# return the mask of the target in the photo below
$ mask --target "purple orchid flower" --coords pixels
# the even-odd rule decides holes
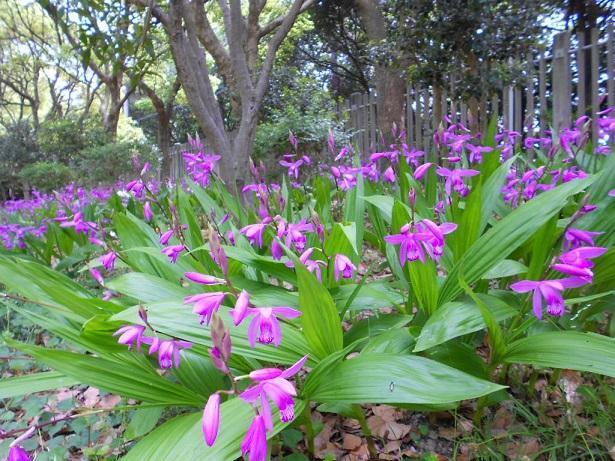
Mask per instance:
[[[559,260],[564,264],[578,267],[583,269],[584,268],[591,269],[594,265],[591,259],[599,257],[606,253],[608,249],[604,247],[578,247],[560,255]]]
[[[564,237],[565,241],[564,246],[567,249],[576,248],[585,245],[594,246],[594,237],[603,234],[603,232],[595,232],[578,229],[574,228],[570,228],[565,231]]]
[[[90,268],[90,273],[95,280],[101,285],[104,285],[104,279],[100,271],[100,270],[95,267],[91,267],[93,268]]]
[[[204,293],[188,296],[184,298],[184,304],[194,303],[193,312],[201,316],[199,323],[209,325],[213,314],[218,311],[227,293],[223,292],[207,292],[209,293]]]
[[[422,180],[428,171],[433,165],[433,163],[429,162],[427,162],[417,167],[414,173],[414,178],[418,181]]]
[[[413,261],[420,260],[424,263],[426,261],[424,249],[421,242],[431,239],[431,235],[425,232],[411,232],[411,224],[406,224],[400,229],[400,233],[386,236],[384,238],[385,242],[395,245],[400,245],[400,262],[402,266],[408,261]]]
[[[209,275],[203,274],[196,272],[187,272],[183,275],[188,279],[196,283],[207,285],[211,285],[224,284],[226,280]]]
[[[147,221],[151,221],[153,219],[154,215],[152,210],[150,201],[146,201],[143,208],[144,216],[145,220]]]
[[[267,442],[267,433],[263,416],[256,415],[245,437],[241,447],[243,457],[249,454],[249,461],[267,461],[268,457],[267,456],[268,447]]]
[[[341,276],[346,279],[350,279],[354,277],[354,274],[357,269],[356,267],[348,257],[342,254],[336,254],[334,264],[334,270],[335,280],[339,281]]]
[[[294,409],[294,398],[296,395],[296,390],[294,386],[288,379],[297,374],[306,363],[308,356],[305,356],[285,371],[277,368],[268,368],[252,371],[249,376],[256,384],[246,389],[240,396],[244,401],[255,406],[260,402],[261,406],[261,414],[264,419],[264,425],[269,430],[273,430],[273,418],[269,400],[273,401],[279,409],[282,422],[288,422],[293,420],[295,416]]]
[[[314,260],[310,259],[311,254],[312,255],[314,248],[309,248],[299,258],[301,262],[305,265],[309,272],[314,273],[319,281],[322,282],[322,275],[321,266],[326,266],[326,262],[321,260]]]
[[[7,456],[7,461],[31,461],[31,459],[27,452],[19,445],[12,445],[9,449],[8,458]]]
[[[101,263],[107,271],[111,271],[114,269],[116,260],[117,259],[117,255],[118,254],[113,251],[112,251],[105,254],[100,257],[100,261]]]
[[[244,227],[240,229],[240,233],[246,236],[252,245],[257,245],[260,249],[263,246],[264,234],[267,224],[271,223],[271,218],[265,218],[262,223],[252,224]]]
[[[127,325],[117,330],[113,335],[114,336],[121,335],[118,339],[118,343],[128,345],[129,351],[136,344],[138,352],[141,352],[141,345],[147,341],[145,341],[146,337],[144,335],[145,327],[140,325]]]
[[[466,148],[470,151],[469,161],[473,163],[482,163],[484,153],[492,152],[494,148],[485,146],[479,146],[472,144],[466,144]]]
[[[218,162],[221,158],[221,155],[208,154],[201,152],[194,154],[188,152],[184,152],[183,155],[186,165],[186,170],[188,174],[195,182],[203,187],[207,187],[214,172]]]
[[[452,170],[442,167],[438,167],[437,170],[438,175],[446,178],[445,185],[445,189],[448,196],[452,196],[453,189],[463,197],[467,196],[469,193],[469,187],[464,183],[463,178],[477,175],[481,172],[471,169],[456,169]]]
[[[425,264],[426,259],[425,255],[426,253],[437,262],[444,251],[445,241],[444,236],[451,233],[456,230],[457,226],[455,223],[443,223],[438,225],[428,219],[424,219],[415,226],[414,232],[410,223],[403,226],[400,230],[400,234],[395,234],[384,237],[385,241],[395,245],[400,244],[400,262],[402,266],[408,261],[414,261],[419,260]]]
[[[181,357],[180,353],[181,349],[185,349],[193,347],[191,342],[179,340],[161,340],[157,337],[152,338],[144,338],[143,342],[150,344],[149,355],[151,355],[157,352],[160,368],[165,369],[175,366],[176,368],[180,366],[181,361]]]
[[[217,438],[220,422],[220,397],[218,393],[215,393],[210,395],[206,405],[204,408],[202,420],[202,428],[205,440],[208,446],[213,446]]]
[[[181,253],[185,249],[183,245],[173,245],[171,246],[165,247],[161,252],[167,256],[168,256],[171,262],[172,263],[176,263]]]
[[[529,280],[523,280],[512,284],[510,287],[514,292],[523,293],[533,291],[533,309],[534,313],[538,319],[542,319],[543,313],[543,299],[546,301],[547,311],[550,315],[562,316],[565,312],[565,303],[562,294],[565,289],[579,287],[587,284],[587,281],[578,277],[571,277],[563,279],[535,281]]]
[[[292,162],[291,162],[284,160],[279,162],[280,165],[285,167],[288,168],[288,175],[293,178],[298,179],[300,171],[299,170],[300,168],[305,162],[303,158],[302,158]]]
[[[397,179],[394,170],[392,166],[390,166],[384,171],[383,176],[384,180],[390,183],[395,183]]]
[[[159,241],[163,245],[167,245],[171,238],[174,234],[174,229],[171,229],[162,234]]]
[[[280,316],[290,320],[299,317],[302,313],[290,307],[283,306],[277,307],[264,307],[252,308],[243,302],[237,308],[230,311],[236,326],[241,324],[246,317],[253,316],[248,329],[248,337],[251,347],[256,347],[256,342],[263,344],[274,344],[276,348],[281,344],[282,338],[282,332],[280,323],[277,317]]]

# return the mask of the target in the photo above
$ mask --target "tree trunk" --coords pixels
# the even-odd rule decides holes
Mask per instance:
[[[378,124],[386,147],[395,141],[394,126],[399,130],[402,125],[405,98],[404,94],[406,83],[402,68],[395,63],[389,63],[383,64],[378,63],[375,67],[377,116]],[[357,0],[358,11],[370,42],[377,46],[384,43],[387,38],[386,34],[387,26],[384,16],[380,10],[376,0]]]
[[[113,78],[105,83],[105,92],[101,109],[103,121],[103,125],[110,138],[111,142],[115,142],[117,138],[117,134],[120,112],[122,107],[121,100],[121,79]]]
[[[172,162],[170,148],[171,143],[170,136],[170,122],[171,114],[165,111],[163,111],[158,113],[158,117],[159,121],[158,126],[157,141],[162,157],[161,167],[162,177],[166,178],[170,176],[171,164]]]
[[[384,141],[386,147],[395,142],[397,136],[403,126],[403,118],[405,101],[404,94],[406,83],[405,79],[397,69],[389,67],[379,67],[376,68],[376,88],[377,96],[376,101],[378,117],[378,122]]]

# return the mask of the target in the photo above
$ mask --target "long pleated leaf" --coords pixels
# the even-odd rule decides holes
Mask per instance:
[[[307,378],[306,391],[312,399],[318,402],[357,403],[405,403],[438,404],[476,398],[496,391],[504,387],[481,379],[435,361],[418,356],[386,353],[368,353],[352,359],[326,364],[328,370],[322,370]]]
[[[615,339],[596,334],[573,331],[555,331],[542,333],[518,340],[510,345],[504,361],[510,363],[521,363],[539,366],[584,371],[615,377]]]
[[[498,263],[505,259],[531,237],[545,222],[558,213],[561,208],[567,203],[568,198],[580,192],[591,184],[596,177],[592,176],[582,180],[574,180],[542,194],[519,207],[504,218],[480,237],[464,254],[450,272],[440,291],[439,306],[452,300],[464,291],[458,282],[459,273],[462,269],[467,283],[474,283]]]

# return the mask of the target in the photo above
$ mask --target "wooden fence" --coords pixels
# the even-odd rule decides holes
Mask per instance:
[[[423,150],[429,149],[433,139],[433,133],[441,121],[436,113],[447,114],[454,120],[467,124],[470,117],[476,117],[478,129],[484,129],[492,114],[497,114],[504,128],[517,131],[525,135],[542,135],[550,127],[556,130],[571,124],[574,118],[596,112],[607,107],[615,106],[615,42],[614,27],[611,23],[602,37],[596,29],[591,31],[590,43],[585,43],[582,32],[573,37],[569,31],[556,35],[550,50],[538,50],[510,64],[524,67],[523,75],[518,84],[504,87],[493,94],[480,96],[478,103],[478,114],[472,114],[468,109],[468,101],[458,98],[453,83],[435,92],[432,86],[408,85],[405,96],[405,130],[408,144]],[[353,141],[362,152],[377,149],[381,147],[375,94],[355,93],[339,106],[339,115],[353,133]],[[594,126],[593,139],[598,135]]]

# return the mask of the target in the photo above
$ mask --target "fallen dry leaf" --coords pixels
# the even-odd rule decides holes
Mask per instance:
[[[342,447],[346,450],[353,450],[361,446],[362,442],[361,438],[355,435],[351,434],[344,434],[343,439]]]
[[[113,408],[119,404],[121,400],[121,397],[116,395],[110,394],[105,396],[99,401],[98,407],[106,409],[110,409]]]
[[[378,437],[385,438],[389,440],[399,440],[406,436],[411,431],[411,426],[395,422],[396,421],[387,421],[376,415],[369,417],[367,421],[370,429],[373,435]]]
[[[82,396],[83,400],[83,404],[85,407],[92,408],[96,406],[100,399],[99,394],[99,389],[93,387],[89,387],[83,392]]]
[[[514,460],[519,460],[532,459],[534,455],[541,451],[541,446],[538,440],[534,438],[527,438],[529,439],[524,439],[518,442],[513,442],[506,445],[506,452],[509,459]]]

